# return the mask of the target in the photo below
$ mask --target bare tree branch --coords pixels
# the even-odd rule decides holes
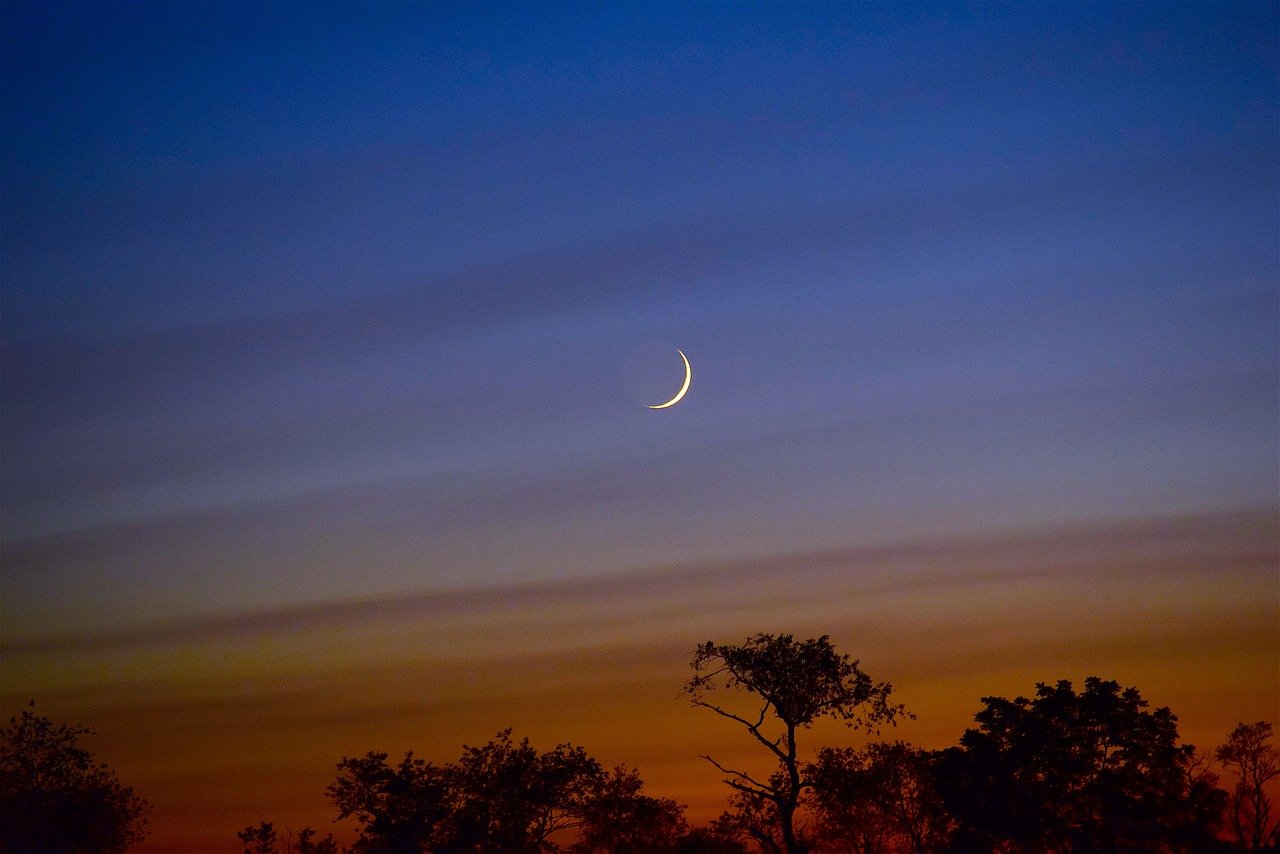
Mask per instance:
[[[724,766],[708,755],[701,755],[701,758],[705,759],[723,773],[728,775],[732,775],[745,780],[754,786],[759,788],[754,790],[738,785],[730,780],[725,780],[728,784],[743,791],[774,799],[774,795],[771,788],[766,784],[760,782],[744,772],[728,768]]]
[[[740,723],[762,744],[778,757],[778,759],[785,762],[788,758],[786,753],[778,747],[778,742],[767,738],[761,731],[768,705],[763,709],[759,720],[753,724],[748,720],[712,704],[696,699],[692,701],[692,705],[709,709],[722,716]]]

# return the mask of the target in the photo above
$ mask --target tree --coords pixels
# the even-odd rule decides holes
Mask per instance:
[[[243,854],[276,854],[276,844],[278,840],[278,835],[272,822],[262,820],[259,825],[252,825],[237,833],[237,837],[244,845]]]
[[[115,773],[76,743],[81,736],[94,734],[82,726],[56,725],[48,718],[34,713],[34,703],[19,716],[10,718],[8,727],[0,730],[0,849],[10,854],[68,854],[86,852],[114,854],[142,841],[146,834],[145,813],[150,806],[120,782]]]
[[[244,845],[243,854],[338,854],[338,846],[330,833],[320,840],[315,839],[317,831],[309,827],[305,827],[295,835],[286,831],[283,847],[277,847],[279,836],[272,823],[264,820],[257,825],[252,825],[237,833],[237,837]]]
[[[850,748],[823,748],[810,771],[813,782],[812,802],[816,820],[816,834],[821,845],[839,849],[854,854],[880,854],[888,850],[893,834],[888,818],[880,808],[872,788],[866,760],[861,751]]]
[[[1068,852],[1204,850],[1212,846],[1213,830],[1204,819],[1220,807],[1221,793],[1191,774],[1195,748],[1177,743],[1176,717],[1165,707],[1151,712],[1135,687],[1122,690],[1117,682],[1090,677],[1079,695],[1065,679],[1054,685],[1038,684],[1035,699],[986,697],[976,719],[979,728],[966,730],[959,746],[943,752],[939,764],[939,788],[956,824],[953,840],[958,850],[997,850],[1019,852]]]
[[[587,820],[589,800],[605,788],[606,776],[598,763],[580,747],[563,744],[543,754],[531,747],[527,739],[515,744],[508,728],[482,747],[466,747],[458,762],[436,767],[408,753],[398,766],[389,766],[386,753],[371,752],[362,758],[344,758],[338,765],[340,776],[326,791],[339,809],[339,819],[352,817],[361,825],[356,851],[395,854],[406,852],[538,852],[556,850],[550,838],[561,831],[581,826]]]
[[[934,755],[900,741],[871,743],[861,751],[850,748],[823,748],[808,773],[813,781],[812,798],[819,837],[845,851],[863,852],[904,851],[919,854],[940,849],[947,835],[949,820],[936,790],[934,779]]]
[[[339,819],[354,817],[361,827],[354,851],[375,854],[413,854],[430,849],[440,841],[439,825],[452,811],[452,794],[447,772],[408,753],[397,766],[388,766],[386,753],[370,752],[359,758],[344,758],[338,763],[339,777],[325,791],[339,809]]]
[[[729,801],[729,808],[713,822],[712,829],[722,835],[741,843],[745,841],[754,845],[767,854],[783,854],[785,849],[781,834],[781,825],[776,801],[762,793],[736,788]],[[781,771],[776,771],[770,778],[769,783],[780,788],[785,785],[786,777]],[[797,841],[804,840],[799,830],[792,828]]]
[[[583,801],[581,813],[581,840],[569,849],[575,854],[675,854],[689,830],[683,814],[683,808],[673,800],[648,796],[642,793],[643,783],[636,771],[619,765],[604,781],[597,790]]]
[[[555,833],[581,825],[585,801],[603,783],[604,775],[599,763],[587,755],[581,747],[565,744],[540,755],[525,739],[518,744],[512,743],[510,728],[482,747],[466,747],[461,761],[450,767],[448,779],[453,790],[454,814],[449,818],[451,850],[474,852],[538,852],[550,849],[549,838]]]
[[[873,731],[881,724],[894,724],[905,708],[889,702],[890,683],[875,683],[859,667],[859,662],[835,651],[827,636],[798,642],[789,634],[761,634],[749,637],[743,645],[719,645],[709,641],[698,646],[691,665],[695,674],[685,689],[694,706],[706,708],[742,726],[779,764],[779,774],[763,782],[747,772],[726,767],[709,756],[702,757],[726,775],[725,783],[746,797],[766,800],[776,812],[776,821],[782,850],[790,854],[806,850],[796,833],[795,816],[803,791],[812,784],[802,772],[796,739],[797,731],[826,716],[853,726]],[[744,690],[754,696],[757,709],[740,714],[707,699],[717,690]]]
[[[1240,723],[1230,734],[1226,743],[1217,749],[1216,758],[1237,777],[1228,799],[1227,818],[1231,830],[1240,844],[1250,850],[1280,845],[1280,824],[1272,816],[1270,799],[1266,790],[1268,782],[1280,777],[1280,749],[1271,743],[1272,725],[1264,720],[1251,724]]]
[[[328,834],[319,840],[314,839],[318,832],[309,827],[305,827],[297,833],[296,841],[291,852],[287,851],[286,854],[338,854],[338,846],[332,835]]]

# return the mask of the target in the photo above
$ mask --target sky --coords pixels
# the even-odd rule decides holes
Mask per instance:
[[[51,717],[79,719],[99,732],[91,746],[156,806],[147,851],[233,851],[235,830],[262,819],[334,830],[323,792],[340,757],[382,748],[448,760],[510,725],[545,748],[573,740],[604,760],[637,765],[653,789],[710,818],[725,800],[716,772],[696,758],[707,743],[749,762],[749,747],[678,697],[696,643],[770,631],[829,635],[918,713],[900,735],[934,747],[954,742],[986,695],[1030,693],[1037,680],[1117,678],[1179,714],[1184,737],[1211,746],[1239,720],[1276,719],[1280,708],[1280,12],[1274,4],[111,4],[5,3],[0,12],[0,698],[6,717],[32,697]],[[684,378],[677,347],[693,366],[688,396],[659,411]]]

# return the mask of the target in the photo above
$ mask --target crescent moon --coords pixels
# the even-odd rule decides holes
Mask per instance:
[[[656,409],[664,409],[673,406],[683,398],[689,389],[691,380],[691,367],[689,361],[683,352],[679,349],[677,350],[683,361],[686,375],[682,386],[673,398],[664,403],[656,405],[651,405],[647,408]]]

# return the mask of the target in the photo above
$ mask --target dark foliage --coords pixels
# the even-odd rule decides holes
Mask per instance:
[[[443,770],[408,753],[398,765],[388,766],[386,753],[370,752],[363,757],[342,759],[338,764],[339,777],[326,791],[339,810],[339,819],[354,818],[360,826],[360,836],[353,850],[383,854],[412,854],[431,849],[441,836],[437,826],[451,813],[452,792]]]
[[[1150,712],[1137,690],[1091,676],[1080,694],[1069,681],[1038,685],[1035,699],[984,697],[985,708],[975,717],[980,727],[965,731],[959,747],[944,751],[939,763],[939,789],[956,824],[952,843],[957,850],[1029,852],[1198,851],[1213,847],[1213,834],[1207,818],[1220,812],[1222,794],[1190,773],[1195,749],[1177,744],[1176,717],[1165,707]]]
[[[580,747],[564,744],[547,753],[539,753],[525,740],[516,745],[511,740],[507,729],[483,747],[467,747],[460,761],[445,771],[452,788],[452,812],[446,824],[449,851],[487,852],[492,851],[532,852],[550,850],[549,837],[558,831],[581,825],[585,800],[602,784],[604,776],[601,766]]]
[[[292,848],[286,847],[281,854],[338,854],[338,846],[332,835],[328,834],[320,839],[316,839],[317,831],[309,827],[304,827],[293,841]]]
[[[815,817],[815,835],[823,849],[866,853],[889,851],[918,853],[942,850],[948,835],[950,822],[935,786],[935,754],[898,741],[872,743],[862,750],[847,748],[824,748],[806,772],[813,782],[811,803]]]
[[[274,827],[273,823],[264,820],[257,826],[252,825],[237,833],[237,837],[244,846],[242,854],[276,854],[277,850],[278,834]]]
[[[316,839],[317,831],[309,827],[305,827],[295,835],[287,830],[282,840],[271,822],[263,821],[255,826],[250,826],[237,833],[237,837],[244,846],[242,854],[338,854],[339,849],[337,844],[330,833],[321,839]]]
[[[582,801],[581,813],[581,840],[569,849],[574,854],[674,854],[689,831],[682,807],[673,800],[648,796],[642,793],[643,782],[635,770],[618,767],[604,780],[596,791]]]
[[[0,850],[12,854],[114,854],[142,841],[145,836],[145,816],[148,806],[105,765],[94,760],[90,753],[76,743],[81,736],[94,734],[87,728],[63,724],[56,727],[50,719],[27,709],[0,732]]]
[[[643,795],[641,778],[635,772],[621,767],[609,774],[580,747],[564,744],[541,754],[525,740],[515,743],[508,729],[482,747],[466,747],[458,762],[438,767],[409,755],[397,766],[388,766],[385,753],[373,753],[339,762],[340,778],[327,789],[342,818],[355,818],[361,829],[354,851],[399,854],[403,852],[544,852],[561,850],[552,838],[563,831],[577,830],[580,839],[570,850],[582,854],[590,852],[658,852],[679,850],[687,831],[682,808],[676,802]]]

